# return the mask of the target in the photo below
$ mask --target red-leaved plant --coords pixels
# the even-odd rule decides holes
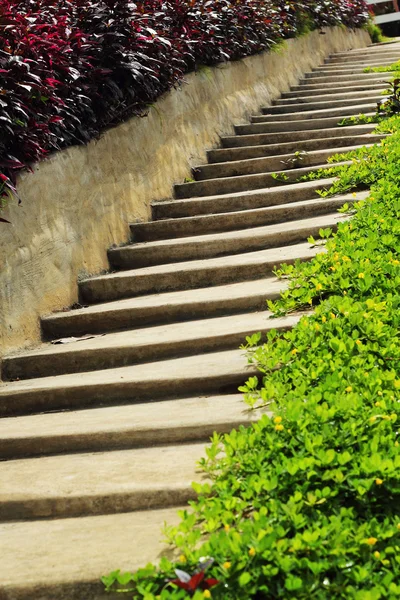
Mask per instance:
[[[135,114],[142,114],[155,99],[182,80],[184,74],[202,64],[209,65],[228,60],[234,60],[265,50],[281,39],[294,36],[305,29],[342,23],[351,27],[363,25],[369,17],[364,0],[301,0],[141,0],[137,2],[124,0],[0,0],[0,194],[14,189],[17,172],[53,151],[75,144],[85,143],[99,135],[101,131]]]

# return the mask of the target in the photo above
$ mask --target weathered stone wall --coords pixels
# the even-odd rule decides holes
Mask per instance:
[[[181,88],[171,91],[159,100],[146,118],[134,118],[103,135],[99,141],[61,152],[36,166],[33,173],[24,173],[17,184],[22,201],[22,206],[10,205],[4,214],[13,224],[0,224],[0,356],[10,350],[37,343],[40,338],[40,316],[70,305],[77,301],[77,278],[82,275],[99,273],[107,268],[106,250],[113,243],[119,244],[128,240],[128,221],[144,221],[150,219],[150,202],[170,198],[172,185],[190,175],[190,167],[205,162],[205,151],[218,145],[219,135],[233,133],[233,123],[243,122],[262,105],[266,105],[296,82],[304,72],[319,64],[329,53],[367,46],[370,41],[367,32],[359,30],[352,31],[337,27],[289,41],[279,51],[266,53],[189,75]]]

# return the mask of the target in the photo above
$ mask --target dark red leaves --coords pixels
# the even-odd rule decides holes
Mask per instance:
[[[220,583],[218,579],[212,578],[205,578],[206,567],[202,570],[198,570],[192,575],[182,570],[176,569],[177,578],[169,582],[186,591],[193,593],[198,589],[204,590],[209,589],[215,586]]]
[[[132,115],[146,113],[146,107],[162,94],[182,80],[184,74],[199,65],[239,59],[266,49],[281,38],[293,37],[307,25],[313,27],[343,23],[352,27],[362,25],[369,16],[363,0],[249,0],[139,0],[134,3],[128,0],[0,0],[0,167],[4,172],[3,189],[11,189],[16,171],[40,159],[50,151],[89,141],[105,129]]]

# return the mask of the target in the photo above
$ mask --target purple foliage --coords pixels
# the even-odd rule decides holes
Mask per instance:
[[[293,37],[305,30],[341,23],[351,27],[362,26],[369,17],[364,0],[318,0],[314,1],[270,0],[143,0],[135,3],[128,0],[0,0],[0,26],[2,30],[0,41],[0,192],[12,189],[18,171],[55,150],[75,144],[88,142],[105,129],[135,114],[143,114],[150,103],[181,80],[184,74],[200,65],[209,65],[228,60],[235,60],[267,49],[283,38]]]

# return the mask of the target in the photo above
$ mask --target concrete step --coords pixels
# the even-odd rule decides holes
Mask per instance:
[[[356,145],[378,141],[378,135],[366,133],[359,135],[348,136],[346,133],[348,128],[345,127],[342,132],[343,136],[302,140],[300,145],[298,141],[265,145],[252,146],[233,148],[225,148],[215,149],[207,152],[208,163],[215,164],[249,160],[257,158],[277,156],[283,153],[291,153],[301,151],[311,152],[329,148],[338,147],[343,148],[347,146]],[[379,136],[381,139],[386,136]]]
[[[351,202],[355,198],[350,194],[327,199],[319,198],[296,202],[292,202],[282,205],[235,212],[222,213],[214,215],[202,215],[195,217],[188,217],[177,219],[169,219],[150,222],[137,229],[133,226],[134,237],[140,237],[142,241],[149,241],[183,237],[191,235],[200,235],[206,233],[237,230],[283,222],[289,222],[295,220],[324,214],[342,206],[346,202]],[[363,197],[364,193],[359,193],[356,198]]]
[[[274,105],[270,107],[262,107],[262,114],[281,114],[288,113],[307,112],[315,110],[324,110],[345,107],[352,107],[360,105],[360,98],[351,97],[339,99],[330,96],[328,100],[321,96],[309,97],[305,96],[286,99],[276,100]],[[379,94],[371,93],[366,96],[362,102],[362,103],[369,104],[385,99],[386,96]]]
[[[372,61],[364,60],[357,60],[345,62],[333,63],[327,63],[317,66],[312,70],[318,72],[321,71],[330,71],[341,70],[345,72],[349,72],[353,69],[359,69],[362,71],[366,68],[370,67],[373,68],[389,67],[393,62],[400,59],[400,54],[398,58],[393,60],[392,58],[384,57],[378,60],[370,60]]]
[[[176,290],[185,290],[200,287],[208,287],[232,282],[259,279],[272,272],[274,266],[284,262],[293,262],[297,259],[306,260],[315,255],[315,249],[310,249],[308,244],[300,244],[289,247],[268,249],[236,255],[153,266],[129,271],[124,271],[96,277],[79,282],[81,296],[90,303],[103,302],[152,293],[157,293]]]
[[[361,57],[359,58],[367,59],[372,57],[373,60],[377,59],[378,57],[381,58],[386,55],[398,56],[400,52],[400,44],[394,44],[389,47],[378,47],[374,45],[373,47],[356,49],[350,51],[344,52],[340,52],[332,54],[327,60],[332,59],[351,59]]]
[[[371,81],[369,82],[364,79],[359,80],[357,77],[353,77],[339,84],[335,83],[326,83],[322,84],[317,81],[313,82],[308,80],[301,84],[297,84],[290,87],[290,91],[301,90],[310,90],[321,89],[330,94],[332,90],[343,91],[343,93],[347,93],[351,92],[353,88],[359,87],[365,90],[372,90],[381,87],[385,87],[385,82],[375,81]]]
[[[314,82],[321,83],[336,83],[338,86],[342,82],[348,81],[350,74],[326,75],[322,73],[311,72],[304,75],[303,79],[300,79],[299,83],[310,83]],[[362,80],[366,82],[387,81],[387,73],[383,73],[358,73],[356,76],[358,80]]]
[[[312,78],[315,76],[341,76],[360,75],[364,76],[366,74],[366,66],[362,65],[344,66],[333,65],[335,66],[328,66],[320,66],[315,68],[311,71],[304,74],[304,78]],[[376,66],[389,68],[390,63],[384,65],[378,62]],[[373,72],[367,72],[369,74],[376,74]],[[375,65],[369,65],[372,67]]]
[[[184,217],[194,217],[207,214],[208,215],[238,211],[273,206],[310,199],[318,197],[316,190],[331,185],[333,179],[297,183],[241,193],[167,201],[153,204],[153,219],[170,219]]]
[[[395,62],[400,59],[400,53],[398,49],[387,50],[382,51],[377,54],[365,52],[366,53],[354,53],[353,55],[343,56],[334,55],[324,60],[325,64],[329,65],[334,64],[343,64],[360,62],[362,63],[366,63],[367,67],[371,62],[378,62],[382,60],[391,62]]]
[[[116,600],[121,594],[106,593],[100,578],[116,569],[133,572],[162,555],[171,558],[173,554],[169,546],[160,543],[162,527],[166,521],[171,525],[179,523],[177,508],[75,518],[13,522],[0,524],[0,556],[1,598],[5,600],[107,600]]]
[[[207,442],[214,432],[225,433],[244,424],[249,424],[257,420],[263,411],[248,410],[244,403],[242,394],[231,394],[177,399],[133,405],[124,405],[83,410],[4,418],[0,420],[0,460],[22,458],[65,453],[106,451],[202,441]]]
[[[306,151],[302,151],[298,150],[294,153],[256,158],[214,163],[207,165],[202,165],[196,168],[196,177],[197,181],[202,181],[214,178],[227,178],[262,173],[282,171],[302,166],[303,167],[321,164],[334,154],[350,152],[364,146],[368,147],[374,143],[378,143],[387,136],[368,136],[375,140],[370,139],[364,140],[361,135],[357,145],[341,146],[334,147],[336,138],[333,138],[331,147],[326,149]],[[138,230],[149,226],[148,222],[136,225]],[[347,126],[342,128],[345,130]]]
[[[197,461],[205,454],[204,443],[194,443],[178,446],[164,446],[152,448],[117,450],[110,452],[87,453],[13,460],[2,463],[0,474],[0,521],[45,518],[59,518],[119,513],[131,511],[178,506],[196,497],[191,485],[194,480],[201,481],[205,479],[196,467]]]
[[[256,133],[280,132],[309,130],[310,126],[314,129],[334,127],[345,118],[354,115],[362,113],[368,116],[374,116],[376,112],[376,104],[367,104],[354,107],[335,109],[338,114],[331,116],[325,116],[318,119],[318,115],[311,117],[306,116],[310,113],[306,112],[303,119],[296,118],[292,119],[273,121],[275,115],[265,116],[271,120],[265,121],[253,122],[249,124],[235,126],[235,133],[238,135],[250,135]],[[290,117],[294,116],[298,117],[303,113],[289,113]],[[261,115],[260,119],[264,118]]]
[[[210,179],[190,183],[175,185],[174,187],[176,199],[185,199],[189,198],[233,193],[270,187],[297,182],[303,177],[314,171],[330,168],[332,166],[322,162],[323,163],[307,167],[285,170],[281,169],[275,173],[265,173],[224,178]],[[274,175],[282,175],[286,180],[276,179]],[[346,162],[338,163],[342,166]],[[114,253],[113,249],[110,254]]]
[[[264,310],[268,299],[277,299],[281,290],[286,288],[285,282],[271,277],[251,281],[247,281],[212,287],[157,294],[122,300],[54,314],[42,319],[42,328],[45,339],[54,339],[91,333],[103,333],[136,327],[141,327],[215,317],[230,314]]]
[[[201,181],[213,178],[222,178],[247,175],[259,173],[275,172],[302,166],[308,166],[321,164],[334,154],[350,152],[360,147],[372,145],[372,140],[369,140],[367,145],[362,138],[360,144],[351,146],[341,147],[333,147],[326,149],[303,152],[298,151],[294,153],[252,159],[238,160],[230,162],[222,162],[199,166],[196,170],[196,180]],[[142,229],[152,224],[145,223],[137,225],[137,230]],[[379,143],[382,137],[375,136],[374,143]]]
[[[328,101],[330,95],[332,97],[338,96],[338,98],[343,97],[343,93],[348,94],[353,94],[353,98],[359,98],[361,102],[365,99],[365,94],[360,92],[370,92],[375,91],[377,95],[379,95],[386,90],[387,86],[379,82],[373,85],[369,85],[358,84],[346,86],[328,86],[326,85],[323,87],[317,84],[304,85],[300,86],[292,86],[291,91],[282,93],[281,98],[285,99],[306,96],[310,97],[324,95]]]
[[[261,330],[278,329],[287,330],[297,322],[297,318],[289,317],[282,319],[269,319],[270,313],[264,311],[197,320],[189,322],[168,324],[112,333],[72,343],[55,345],[45,344],[38,349],[3,358],[2,381],[29,379],[54,376],[69,373],[79,373],[121,367],[182,356],[194,355],[239,347],[245,338]]]
[[[59,410],[81,409],[88,407],[110,406],[123,403],[135,404],[146,402],[215,394],[237,393],[237,389],[248,377],[256,374],[255,366],[249,366],[242,350],[226,350],[220,352],[184,357],[126,367],[82,373],[78,377],[74,374],[70,374],[5,383],[0,384],[0,415],[6,417]],[[310,249],[308,244],[304,244],[304,252],[290,250],[293,258],[297,255],[310,258],[322,249]],[[286,256],[289,249],[285,249]]]
[[[275,247],[300,242],[315,234],[310,231],[318,231],[322,227],[334,226],[339,218],[343,219],[343,215],[339,217],[337,213],[330,211],[330,213],[309,219],[304,219],[231,231],[170,239],[136,244],[115,249],[109,253],[110,263],[114,268],[125,269],[170,263],[178,263],[187,260],[205,259]]]
[[[353,135],[361,135],[365,133],[370,133],[376,128],[376,124],[366,124],[353,126],[313,129],[313,123],[310,121],[310,129],[292,132],[271,133],[221,137],[221,141],[223,148],[233,148],[272,144],[276,144],[288,142],[301,142],[307,140],[340,137]],[[301,144],[297,144],[299,150]]]
[[[280,122],[286,123],[291,121],[314,120],[333,117],[340,120],[342,118],[360,113],[375,112],[376,108],[376,101],[363,103],[359,101],[355,104],[348,107],[343,107],[305,111],[284,114],[266,115],[255,115],[250,118],[251,123],[269,123],[279,125]]]

